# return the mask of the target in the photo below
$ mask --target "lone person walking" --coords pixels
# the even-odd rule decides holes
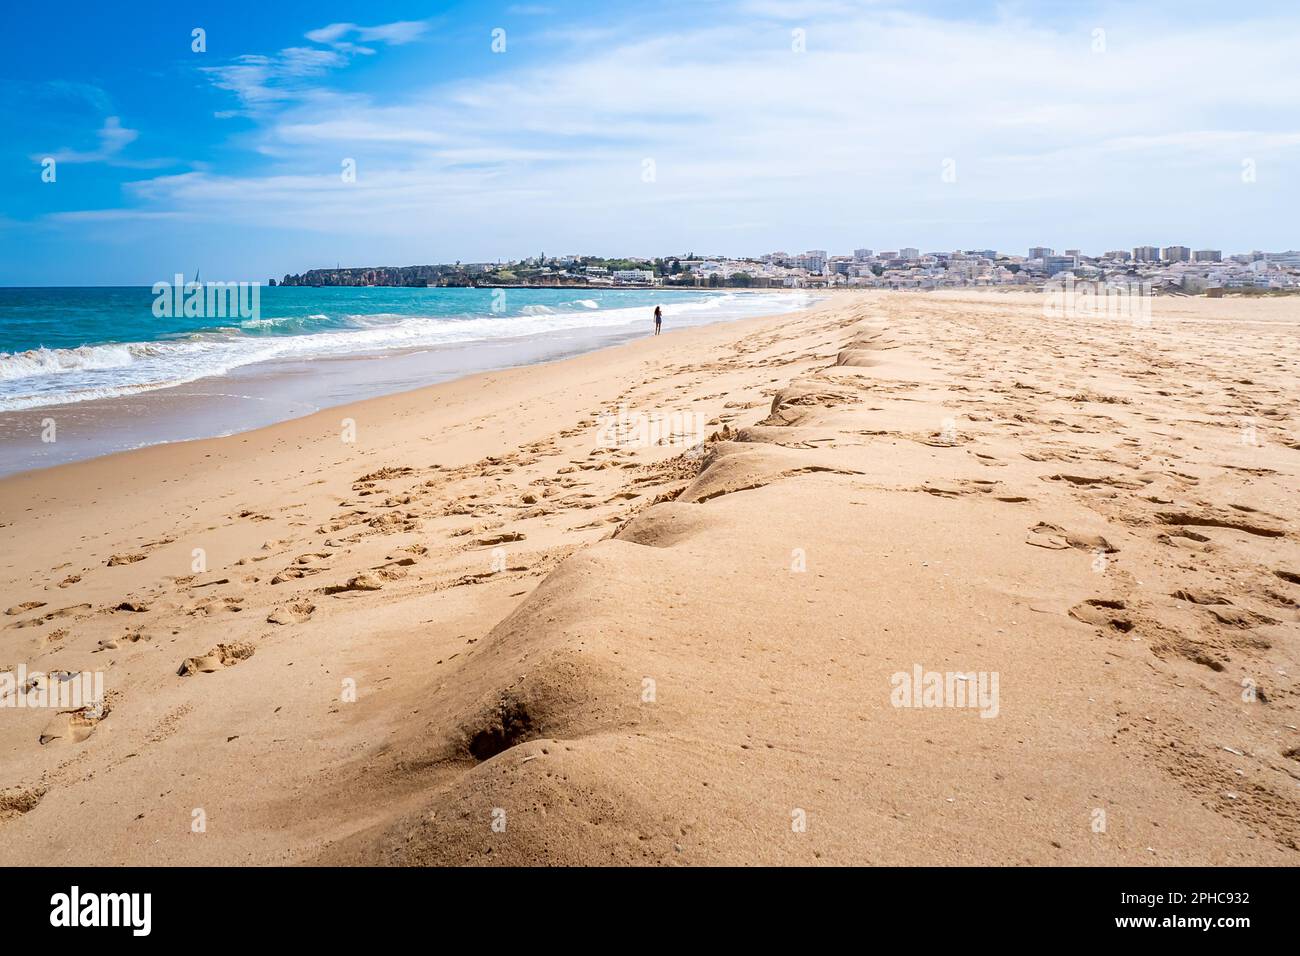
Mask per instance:
[[[657,305],[654,310],[655,335],[661,334],[662,318],[662,313],[661,308]]]

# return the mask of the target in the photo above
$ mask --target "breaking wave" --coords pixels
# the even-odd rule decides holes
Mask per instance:
[[[132,394],[225,374],[246,365],[279,360],[296,360],[466,344],[537,335],[561,335],[581,330],[611,330],[647,323],[650,306],[605,308],[590,298],[549,306],[530,303],[511,315],[425,316],[384,312],[249,319],[234,325],[169,336],[156,341],[115,343],[0,353],[0,410],[15,410]],[[716,293],[697,300],[659,300],[668,327],[703,324],[710,321],[793,310],[808,305],[812,297],[806,294],[754,294]]]

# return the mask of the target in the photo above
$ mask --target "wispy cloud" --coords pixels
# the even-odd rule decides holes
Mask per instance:
[[[312,82],[348,64],[354,55],[374,55],[375,50],[360,43],[377,43],[398,46],[412,42],[424,35],[429,26],[428,21],[399,21],[365,28],[353,23],[335,23],[307,32],[306,38],[319,46],[292,46],[271,54],[246,54],[238,56],[228,63],[202,69],[215,87],[235,94],[243,107],[243,111],[221,111],[219,118],[256,113],[311,94],[315,88]]]
[[[401,45],[415,41],[425,35],[430,25],[428,21],[399,21],[366,28],[353,23],[334,23],[307,33],[306,38],[314,42],[330,45],[340,49],[358,50],[349,37],[361,43],[383,43],[393,45]]]
[[[123,127],[118,116],[108,116],[96,134],[99,141],[99,147],[89,150],[79,150],[64,148],[49,154],[42,154],[32,157],[39,160],[47,156],[61,163],[73,164],[112,161],[118,158],[123,149],[139,137],[138,131]]]
[[[347,62],[347,57],[338,51],[303,47],[290,47],[271,55],[249,54],[238,56],[230,63],[219,66],[202,68],[217,88],[234,93],[245,108],[254,111],[298,96],[310,88],[306,81],[319,77]]]

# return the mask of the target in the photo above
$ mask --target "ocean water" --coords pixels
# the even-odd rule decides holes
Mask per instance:
[[[0,288],[0,412],[131,395],[219,376],[256,364],[318,359],[491,342],[524,337],[649,328],[652,308],[662,306],[666,329],[804,307],[807,295],[703,291],[547,289],[260,288],[258,317],[155,316],[155,293],[148,287],[125,288]]]
[[[678,328],[805,308],[814,300],[810,293],[689,290],[296,288],[260,288],[256,317],[155,316],[156,297],[150,288],[0,288],[0,476],[157,444],[235,434],[340,405],[488,371],[552,361],[651,334],[653,306],[662,307],[667,334]]]

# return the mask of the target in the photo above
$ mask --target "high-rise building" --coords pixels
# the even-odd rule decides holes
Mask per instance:
[[[873,250],[866,248],[861,248],[859,249],[855,249],[853,255],[855,260],[860,261],[869,260],[873,254]]]
[[[1131,253],[1121,250],[1113,250],[1104,253],[1103,258],[1112,260],[1127,261],[1132,257]]]
[[[1049,276],[1074,268],[1077,264],[1073,256],[1063,256],[1049,255],[1042,257],[1044,273]]]
[[[1133,259],[1138,262],[1154,262],[1159,261],[1160,255],[1160,251],[1157,247],[1147,246],[1139,246],[1133,248]]]
[[[800,259],[799,265],[811,272],[817,273],[821,273],[824,269],[827,259],[827,252],[824,250],[808,250]]]
[[[1030,247],[1028,259],[1041,259],[1047,256],[1054,255],[1054,249],[1047,247]]]
[[[1190,261],[1192,251],[1189,247],[1179,246],[1168,246],[1161,249],[1161,257],[1164,261],[1171,262],[1185,262]]]
[[[910,247],[905,247],[899,250],[900,257],[904,259],[914,260],[920,257],[919,249]]]
[[[1198,263],[1218,263],[1222,261],[1222,254],[1220,250],[1198,250],[1194,252],[1194,261]]]

